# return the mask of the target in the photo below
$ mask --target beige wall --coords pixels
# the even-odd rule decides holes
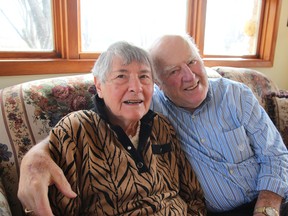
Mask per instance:
[[[0,89],[4,88],[5,87],[29,81],[34,80],[47,78],[61,76],[74,75],[72,74],[48,74],[46,75],[34,75],[16,76],[0,76]]]
[[[281,14],[280,15],[278,35],[277,40],[275,54],[274,63],[273,67],[265,68],[252,68],[264,73],[269,77],[277,84],[280,89],[284,89],[288,90],[288,29],[287,25],[288,19],[288,0],[282,0]],[[45,75],[9,76],[4,76],[0,77],[0,89],[8,86],[32,80],[66,75],[64,74],[59,74],[55,75]]]

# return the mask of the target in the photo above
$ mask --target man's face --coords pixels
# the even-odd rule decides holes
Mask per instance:
[[[200,58],[196,50],[192,50],[188,44],[180,37],[173,37],[165,41],[158,47],[157,52],[161,57],[161,70],[156,72],[158,76],[158,81],[157,83],[162,90],[164,91],[165,95],[177,105],[191,111],[193,111],[203,102],[207,95],[208,89],[208,79],[203,62]]]
[[[95,83],[99,97],[104,99],[110,121],[115,124],[117,124],[125,128],[127,125],[132,124],[138,121],[148,112],[152,98],[153,90],[153,81],[152,74],[150,66],[145,65],[134,61],[127,65],[123,64],[122,58],[116,57],[113,61],[111,70],[108,74],[105,83],[102,83],[95,78]]]

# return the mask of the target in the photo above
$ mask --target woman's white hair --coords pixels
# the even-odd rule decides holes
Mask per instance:
[[[92,70],[93,75],[97,78],[103,83],[105,82],[107,75],[111,70],[112,63],[115,57],[118,57],[122,59],[124,65],[125,64],[129,64],[134,61],[149,66],[151,69],[152,75],[154,74],[154,70],[152,61],[150,56],[148,52],[143,49],[133,45],[125,41],[121,41],[113,44],[106,50],[108,51],[103,52],[96,61]]]

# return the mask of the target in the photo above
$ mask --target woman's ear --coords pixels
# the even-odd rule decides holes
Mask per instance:
[[[101,98],[103,97],[102,94],[101,83],[95,76],[94,79],[94,85],[95,85],[98,96]]]

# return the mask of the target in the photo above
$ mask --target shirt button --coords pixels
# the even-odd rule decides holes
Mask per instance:
[[[195,115],[192,115],[192,119],[195,119]]]
[[[245,145],[244,144],[240,144],[238,148],[239,148],[240,151],[244,151],[245,149]]]
[[[138,168],[142,168],[143,167],[143,163],[142,162],[138,162],[137,165]]]
[[[201,140],[201,143],[204,143],[205,141],[205,139],[203,137]]]
[[[230,168],[229,172],[231,175],[235,172],[231,169]]]
[[[130,150],[133,148],[130,146],[128,146],[127,149]]]

